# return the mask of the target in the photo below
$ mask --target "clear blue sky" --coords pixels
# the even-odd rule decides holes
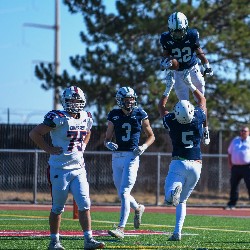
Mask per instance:
[[[42,122],[43,116],[53,108],[53,91],[46,91],[41,88],[41,82],[34,76],[34,67],[39,61],[50,62],[54,62],[54,30],[30,27],[25,26],[27,23],[47,25],[54,25],[55,21],[55,0],[0,0],[0,52],[1,56],[0,69],[1,74],[0,79],[0,84],[1,88],[0,95],[0,123],[7,123],[7,111],[9,108],[10,114],[10,123],[31,124],[36,124]],[[84,45],[81,43],[79,34],[84,28],[83,19],[80,14],[70,14],[66,6],[59,0],[60,10],[60,72],[65,69],[72,73],[76,73],[69,63],[69,56],[79,54],[84,50]],[[106,0],[110,8],[114,7],[114,0]]]

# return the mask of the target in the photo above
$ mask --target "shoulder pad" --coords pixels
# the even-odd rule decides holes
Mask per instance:
[[[48,113],[50,113],[51,112],[59,116],[60,117],[66,117],[66,115],[62,112],[59,110],[53,110]]]
[[[195,36],[199,36],[199,33],[197,29],[188,29],[188,31],[189,35],[197,37]]]

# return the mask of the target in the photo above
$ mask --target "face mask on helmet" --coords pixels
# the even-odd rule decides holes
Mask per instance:
[[[185,100],[181,100],[175,105],[174,110],[175,117],[179,123],[183,124],[187,124],[191,122],[194,116],[194,107],[189,101]]]
[[[175,40],[181,40],[186,36],[188,27],[188,21],[186,17],[183,13],[179,12],[174,12],[176,13],[171,14],[168,20],[168,27],[171,37]]]
[[[86,99],[84,94],[82,90],[79,88],[75,86],[72,86],[68,88],[64,90],[64,91],[61,98],[62,105],[65,111],[72,113],[78,113],[83,110],[84,107],[86,103]]]
[[[136,98],[137,100],[137,96],[135,92],[132,88],[128,87],[123,87],[119,89],[116,95],[116,98],[117,104],[119,107],[128,111],[132,111],[135,106],[137,105]]]

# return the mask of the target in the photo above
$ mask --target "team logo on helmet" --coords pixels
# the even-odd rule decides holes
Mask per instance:
[[[135,92],[132,88],[128,87],[123,87],[119,89],[116,95],[116,97],[117,105],[121,108],[126,109],[124,110],[130,111],[137,105],[136,98],[137,100],[137,96]],[[134,98],[130,100],[125,100],[125,98]]]

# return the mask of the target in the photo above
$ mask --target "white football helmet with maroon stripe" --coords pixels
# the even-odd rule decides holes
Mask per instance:
[[[83,111],[83,109],[86,103],[86,99],[84,94],[82,90],[78,87],[74,86],[72,86],[65,89],[61,97],[61,99],[62,105],[65,111],[72,113],[78,113],[81,111]],[[74,101],[77,100],[77,102]]]

